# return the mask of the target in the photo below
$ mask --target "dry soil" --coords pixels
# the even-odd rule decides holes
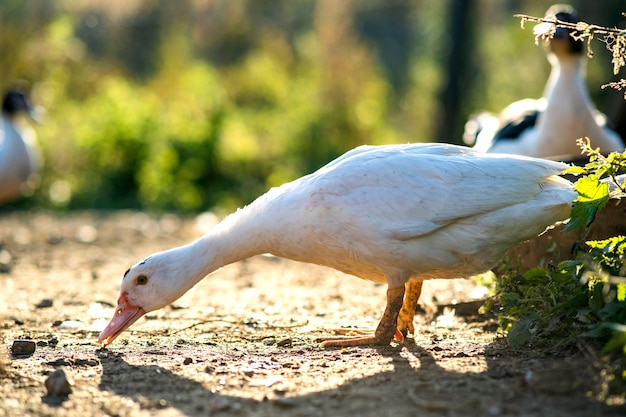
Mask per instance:
[[[574,351],[514,351],[497,334],[494,319],[475,315],[474,286],[465,280],[429,282],[424,299],[437,307],[438,313],[416,315],[416,337],[385,347],[323,349],[312,340],[340,327],[374,328],[383,308],[385,287],[320,267],[263,256],[236,263],[217,271],[173,305],[143,318],[105,350],[96,345],[96,335],[112,314],[122,274],[132,264],[151,253],[191,241],[211,222],[211,215],[195,218],[130,212],[53,214],[42,212],[16,212],[0,211],[0,320],[2,352],[0,356],[0,416],[48,415],[53,416],[382,416],[624,416],[626,411],[619,399],[607,397],[602,363],[583,347]],[[45,381],[54,370],[63,368],[73,388],[69,396],[47,395]],[[30,355],[10,355],[10,348],[15,340],[33,340],[37,349]]]

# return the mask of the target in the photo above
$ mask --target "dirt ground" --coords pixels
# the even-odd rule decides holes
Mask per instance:
[[[97,334],[112,314],[123,272],[133,263],[155,251],[185,243],[201,234],[200,224],[209,224],[212,217],[183,218],[172,215],[151,216],[135,212],[54,214],[39,212],[27,213],[0,211],[0,340],[4,354],[0,355],[0,416],[182,416],[470,416],[626,416],[626,409],[619,399],[607,397],[602,364],[583,346],[576,352],[515,351],[505,346],[492,319],[475,315],[474,286],[466,280],[429,281],[424,298],[439,306],[436,315],[416,314],[416,336],[402,343],[378,348],[323,349],[312,340],[343,326],[374,328],[383,309],[385,287],[377,285],[324,268],[263,256],[227,266],[209,277],[173,305],[143,318],[105,350],[96,345]],[[62,368],[73,385],[70,396],[47,395],[44,382],[53,370]],[[10,355],[14,340],[32,340],[38,344],[31,355]],[[441,306],[459,301],[457,311]]]

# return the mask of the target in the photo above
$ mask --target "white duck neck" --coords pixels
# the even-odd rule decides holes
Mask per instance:
[[[551,64],[552,69],[544,91],[544,97],[549,98],[552,96],[565,97],[569,95],[574,95],[582,96],[588,101],[589,97],[585,82],[585,70],[582,58],[576,55],[557,56],[553,54],[549,54],[548,59]]]
[[[27,137],[22,134],[23,133],[15,123],[15,119],[3,113],[0,119],[0,171],[6,169],[13,170],[22,163],[22,159],[27,165],[25,170],[30,171],[35,164],[30,155],[26,141]],[[2,185],[1,180],[0,185]]]
[[[20,136],[17,128],[15,124],[15,120],[11,117],[3,113],[0,118],[0,133],[4,132],[3,135],[5,139],[5,143],[4,146],[14,146]]]
[[[552,70],[545,91],[545,96],[547,100],[546,109],[538,121],[537,128],[546,134],[563,131],[564,126],[569,126],[571,133],[580,136],[588,135],[599,136],[601,133],[594,119],[594,108],[585,83],[583,63],[580,57],[571,55],[558,57],[551,55]],[[574,146],[574,151],[578,149]]]
[[[224,266],[247,258],[256,255],[270,252],[269,240],[262,223],[256,216],[252,206],[248,206],[237,211],[229,216],[207,233],[195,241],[183,247],[186,255],[183,261],[191,279],[190,287],[194,285],[212,272]]]

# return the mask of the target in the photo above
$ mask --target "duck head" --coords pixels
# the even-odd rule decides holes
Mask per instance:
[[[185,270],[178,269],[181,263],[171,251],[167,251],[155,254],[139,262],[125,272],[121,285],[120,292],[114,316],[99,336],[98,343],[103,346],[109,345],[113,340],[145,314],[163,307],[176,300],[190,288],[183,281],[175,279]]]
[[[40,118],[40,110],[31,105],[30,100],[27,94],[21,90],[17,89],[9,89],[5,95],[2,104],[2,113],[9,117],[14,118],[21,114],[25,115],[35,122],[39,122]]]
[[[577,31],[573,29],[560,27],[556,27],[551,23],[544,22],[536,25],[534,31],[536,36],[541,37],[544,41],[545,46],[554,54],[558,56],[580,56],[583,52],[584,48],[583,41],[575,37]],[[555,18],[562,22],[578,24],[579,19],[575,10],[572,6],[564,4],[556,4],[547,9],[544,19],[550,20]]]

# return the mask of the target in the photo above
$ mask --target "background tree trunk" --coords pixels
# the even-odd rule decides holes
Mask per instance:
[[[473,56],[478,52],[475,43],[475,0],[455,0],[450,3],[448,26],[449,42],[446,49],[447,57],[444,61],[443,72],[444,83],[440,92],[438,126],[436,132],[436,139],[441,142],[448,142],[462,145],[462,133],[467,114],[462,110],[463,92],[467,92],[472,84],[471,79],[474,69],[474,61]]]

